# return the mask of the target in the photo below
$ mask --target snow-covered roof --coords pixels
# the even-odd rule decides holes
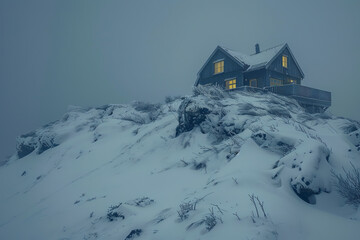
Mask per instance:
[[[222,46],[219,46],[238,61],[245,65],[249,66],[247,70],[245,71],[250,71],[261,68],[267,65],[272,59],[276,57],[281,50],[286,46],[286,43],[261,51],[261,52],[256,54],[248,55],[235,51],[229,49]]]

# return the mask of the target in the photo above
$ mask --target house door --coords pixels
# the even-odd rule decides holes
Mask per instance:
[[[249,84],[250,87],[257,87],[257,79],[250,79]]]

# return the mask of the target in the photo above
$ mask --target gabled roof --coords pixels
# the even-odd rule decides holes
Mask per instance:
[[[222,48],[229,54],[235,58],[239,61],[249,66],[246,71],[251,71],[265,66],[284,48],[286,44],[282,44],[277,46],[264,50],[257,54],[248,55],[235,51],[229,49],[224,47],[220,47]]]
[[[235,51],[229,49],[221,46],[219,47],[222,49],[231,56],[237,60],[237,62],[241,62],[243,66],[244,65],[247,65],[248,67],[245,72],[248,72],[253,71],[262,68],[268,68],[273,61],[282,53],[285,48],[287,48],[290,53],[290,54],[296,65],[301,73],[302,77],[304,77],[304,74],[301,69],[287,44],[285,43],[286,44],[281,44],[271,48],[264,50],[259,53],[250,55],[248,55]]]
[[[198,76],[204,68],[209,62],[215,53],[219,50],[223,52],[224,54],[228,56],[238,64],[242,67],[245,68],[246,66],[246,64],[245,64],[230,54],[225,50],[226,49],[220,46],[217,46],[210,56],[208,57],[207,61],[206,61],[198,72]]]
[[[207,60],[203,65],[199,71],[198,70],[197,78],[194,85],[197,86],[199,80],[200,74],[205,67],[209,62],[215,53],[220,50],[221,51],[226,55],[228,56],[235,62],[240,66],[245,69],[246,69],[247,65],[240,61],[236,58],[228,53],[225,49],[220,46],[217,46],[210,56],[209,56]]]

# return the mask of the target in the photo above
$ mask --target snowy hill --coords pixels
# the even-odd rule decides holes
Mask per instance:
[[[128,105],[109,105],[92,109],[73,108],[60,120],[18,138],[17,153],[0,170],[0,239],[205,239],[209,240],[228,239],[357,239],[360,233],[360,211],[346,204],[334,188],[334,178],[331,172],[339,173],[353,165],[360,168],[360,123],[328,114],[308,114],[293,100],[272,94],[241,92],[224,93],[215,88],[198,88],[193,96],[171,99],[163,104],[149,104],[138,102]],[[257,209],[248,197],[253,194],[260,200],[254,199]],[[264,211],[259,206],[263,202]]]

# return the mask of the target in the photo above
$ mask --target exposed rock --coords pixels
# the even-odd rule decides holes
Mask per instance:
[[[263,131],[259,131],[255,133],[251,136],[251,137],[259,146],[270,151],[278,153],[282,155],[285,155],[292,151],[297,141],[296,139],[287,138],[274,134],[270,134]]]
[[[140,236],[142,233],[142,229],[133,229],[127,236],[125,239],[126,240],[130,240]]]
[[[211,111],[209,107],[205,105],[201,105],[197,104],[189,99],[185,99],[181,104],[179,108],[178,113],[179,117],[178,118],[179,124],[177,128],[176,129],[176,136],[180,135],[181,133],[191,131],[194,127],[198,126],[205,121],[206,117]]]
[[[142,198],[137,198],[131,201],[126,202],[127,206],[128,205],[140,207],[145,207],[150,205],[154,203],[154,200],[149,198],[150,197],[140,197]]]

